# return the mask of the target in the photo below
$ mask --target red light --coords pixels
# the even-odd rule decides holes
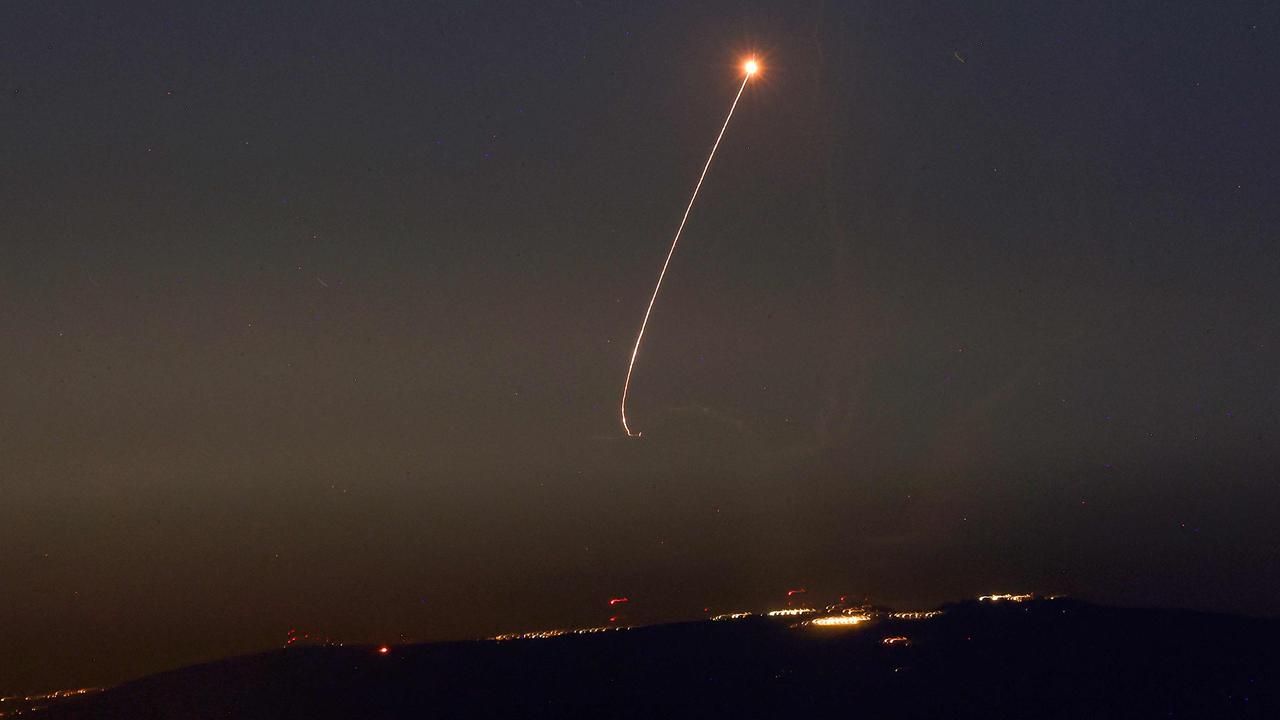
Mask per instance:
[[[378,653],[384,655],[389,653],[390,647],[383,645],[378,648]]]
[[[803,593],[807,593],[807,589],[800,588],[787,591],[787,596],[790,597],[797,594]]]
[[[617,598],[613,598],[608,601],[610,606],[629,602],[629,598],[625,597],[619,597]]]

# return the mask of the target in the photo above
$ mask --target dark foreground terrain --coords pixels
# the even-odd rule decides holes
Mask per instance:
[[[800,626],[795,618],[760,618],[682,624],[555,638],[398,646],[383,654],[371,647],[301,647],[182,669],[135,681],[94,695],[67,699],[24,718],[269,718],[674,717],[1051,718],[1280,717],[1280,622],[1174,611],[1112,609],[1061,599],[1018,603],[961,603],[927,619],[897,619],[883,615],[851,628]],[[886,645],[894,635],[910,639]]]

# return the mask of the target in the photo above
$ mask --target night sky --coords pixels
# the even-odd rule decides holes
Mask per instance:
[[[1110,603],[1280,615],[1280,92],[1280,12],[1267,2],[577,3],[6,3],[0,25],[0,693],[111,683],[196,661],[280,646],[291,628],[347,642],[425,641],[605,622],[609,596],[628,595],[637,622],[775,605],[790,586],[910,608],[992,592],[1058,592]],[[628,411],[643,440],[624,439],[616,411],[632,340],[682,210],[752,52],[764,68],[744,93],[674,259],[637,364]]]

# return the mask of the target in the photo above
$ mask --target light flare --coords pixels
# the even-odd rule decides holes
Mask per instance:
[[[758,63],[753,58],[744,64],[744,78],[705,163],[674,237],[668,253],[665,259],[647,307],[630,357],[620,405],[621,422],[627,437],[640,437],[641,433],[632,431],[627,421],[626,406],[630,383],[636,360],[648,322],[670,262],[707,173],[739,100],[749,80],[759,69]]]

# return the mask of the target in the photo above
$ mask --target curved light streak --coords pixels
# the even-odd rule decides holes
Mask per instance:
[[[640,437],[641,433],[633,433],[628,424],[626,413],[626,402],[634,366],[648,322],[670,262],[703,182],[730,120],[747,83],[757,69],[750,65],[745,67],[745,76],[708,157],[680,223],[659,275],[645,313],[631,354],[623,390],[620,410],[622,424],[627,437]]]

